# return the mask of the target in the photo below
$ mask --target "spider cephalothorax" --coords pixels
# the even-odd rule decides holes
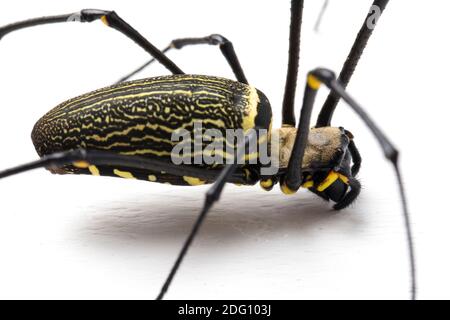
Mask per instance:
[[[335,209],[342,209],[351,204],[356,198],[360,191],[360,185],[356,178],[360,165],[361,159],[353,141],[353,135],[342,128],[332,127],[312,128],[308,134],[308,140],[302,162],[302,187],[308,189],[328,202],[330,200],[336,202]],[[297,129],[293,127],[287,126],[274,131],[273,136],[277,137],[279,145],[278,162],[279,170],[276,175],[262,177],[260,184],[263,189],[270,191],[280,181],[281,190],[286,194],[294,194],[295,190],[291,191],[284,182],[295,141],[297,133]]]

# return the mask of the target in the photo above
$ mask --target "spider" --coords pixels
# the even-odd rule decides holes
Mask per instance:
[[[86,174],[139,179],[148,181],[188,186],[211,183],[203,207],[156,299],[163,298],[207,214],[219,199],[226,183],[253,185],[259,182],[262,188],[269,191],[278,183],[285,194],[295,194],[302,186],[325,200],[334,202],[334,208],[338,211],[349,206],[359,195],[361,186],[356,177],[362,160],[350,131],[331,125],[332,116],[340,99],[344,100],[363,120],[378,140],[387,159],[392,163],[398,180],[410,253],[411,299],[416,298],[416,286],[413,244],[406,199],[398,163],[399,152],[359,104],[347,93],[346,89],[367,43],[375,27],[375,23],[386,7],[388,0],[375,0],[338,77],[331,70],[319,68],[309,71],[298,125],[295,117],[294,108],[298,74],[303,0],[291,0],[291,15],[288,68],[282,110],[282,128],[272,130],[272,115],[270,103],[264,93],[249,84],[231,41],[221,35],[215,34],[204,37],[175,39],[161,52],[114,11],[86,9],[76,13],[38,18],[14,23],[0,28],[0,39],[14,31],[43,24],[69,22],[92,22],[98,20],[128,37],[154,57],[150,61],[112,86],[94,91],[62,103],[43,116],[33,128],[32,139],[40,159],[0,172],[0,179],[36,168],[46,168],[56,174]],[[236,77],[236,81],[218,77],[186,74],[165,54],[170,50],[198,44],[217,45]],[[197,136],[212,139],[207,130],[223,133],[227,130],[242,130],[243,136],[239,141],[231,140],[231,152],[223,143],[212,163],[174,162],[173,154],[174,146],[173,135],[181,129],[187,131],[190,145]],[[126,81],[130,77],[143,69],[154,61],[158,61],[170,71],[173,75]],[[322,84],[331,91],[319,114],[315,127],[310,125],[315,97]],[[260,147],[264,144],[277,145],[270,161],[264,161]],[[194,125],[200,121],[204,127],[197,131]],[[194,153],[187,152],[187,159],[195,158]],[[277,162],[276,171],[264,170],[272,167]],[[201,149],[200,154],[206,155],[206,149]]]

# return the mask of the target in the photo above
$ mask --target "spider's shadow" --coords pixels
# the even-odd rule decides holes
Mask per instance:
[[[219,203],[213,208],[201,230],[199,238],[203,239],[202,244],[207,247],[210,242],[212,248],[217,248],[218,243],[222,246],[237,246],[242,245],[243,241],[263,241],[275,237],[294,235],[318,235],[330,227],[336,232],[347,233],[351,230],[357,230],[363,222],[359,217],[350,211],[339,213],[331,209],[329,204],[308,193],[304,192],[295,196],[287,197],[277,193],[255,193],[250,190],[243,190],[235,189],[230,192],[226,192]],[[179,245],[189,232],[198,214],[203,202],[202,192],[184,192],[175,196],[156,194],[144,199],[142,197],[125,200],[121,199],[118,203],[109,203],[107,207],[103,207],[90,219],[78,228],[89,243],[98,241],[102,243],[110,243],[111,240],[126,241],[136,244],[151,244]]]

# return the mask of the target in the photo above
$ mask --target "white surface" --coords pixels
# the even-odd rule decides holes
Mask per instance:
[[[267,193],[257,188],[228,186],[220,203],[214,208],[176,278],[166,298],[377,298],[408,298],[409,280],[407,254],[396,183],[390,165],[384,160],[377,144],[365,127],[345,105],[340,105],[333,123],[353,131],[364,159],[360,177],[364,186],[362,196],[351,209],[336,215],[328,205],[306,191],[287,198],[277,190]],[[43,169],[0,181],[1,208],[0,221],[0,298],[151,298],[155,297],[202,203],[205,187],[186,188],[109,178],[53,176]],[[446,198],[448,186],[448,80],[450,51],[447,45],[449,2],[442,0],[425,4],[415,1],[391,1],[376,30],[349,89],[402,150],[401,159],[414,226],[418,262],[419,298],[448,298],[450,260],[448,252],[450,218]],[[0,169],[37,158],[29,136],[35,121],[49,109],[68,98],[109,84],[148,59],[146,53],[118,33],[98,23],[51,25],[16,32],[0,41],[1,98],[0,135]],[[220,33],[232,40],[251,83],[265,92],[271,101],[277,126],[280,121],[280,110],[286,69],[289,14],[289,1],[158,1],[144,2],[102,1],[46,1],[10,1],[1,5],[0,24],[43,15],[66,13],[84,8],[113,9],[162,49],[172,38]],[[319,35],[312,31],[322,1],[306,1],[298,97],[300,103],[306,71],[318,66],[326,66],[338,71],[370,5],[370,0],[331,1]],[[233,77],[216,47],[196,47],[169,54],[185,72]],[[163,68],[155,65],[140,77],[167,73]],[[324,89],[320,94],[321,100],[327,95]]]

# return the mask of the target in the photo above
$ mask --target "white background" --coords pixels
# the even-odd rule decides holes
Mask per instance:
[[[305,191],[291,197],[285,196],[277,189],[268,194],[257,187],[227,187],[220,203],[214,207],[179,272],[166,298],[236,298],[313,299],[317,298],[408,299],[409,281],[406,245],[396,184],[391,166],[384,159],[376,142],[360,120],[344,105],[340,105],[332,124],[345,127],[354,133],[364,161],[360,177],[365,189],[354,207],[338,214],[318,198]],[[176,187],[119,179],[84,176],[53,176],[43,169],[0,181],[0,298],[155,298],[202,203],[206,187]],[[399,147],[417,244],[419,299],[448,298],[450,260],[448,255],[450,214],[448,206],[448,79],[449,69],[448,24],[449,2],[443,0],[430,2],[398,0],[389,4],[366,51],[349,89]],[[147,54],[122,35],[97,22],[90,24],[59,24],[24,30],[7,36],[0,41],[0,169],[37,158],[29,136],[35,121],[48,110],[68,98],[109,84],[147,60]],[[289,16],[289,1],[174,1],[15,1],[1,4],[0,25],[31,17],[67,13],[85,8],[113,9],[161,49],[172,39],[221,33],[233,41],[250,82],[266,93],[271,101],[277,126],[280,122],[280,108],[286,71]],[[298,99],[300,103],[306,71],[318,66],[325,66],[338,71],[371,4],[370,0],[331,0],[319,34],[312,32],[322,1],[310,1],[305,3]],[[233,77],[216,47],[192,47],[169,55],[185,72]],[[155,65],[139,77],[167,74],[166,70]],[[321,102],[327,93],[324,89],[320,94]]]

